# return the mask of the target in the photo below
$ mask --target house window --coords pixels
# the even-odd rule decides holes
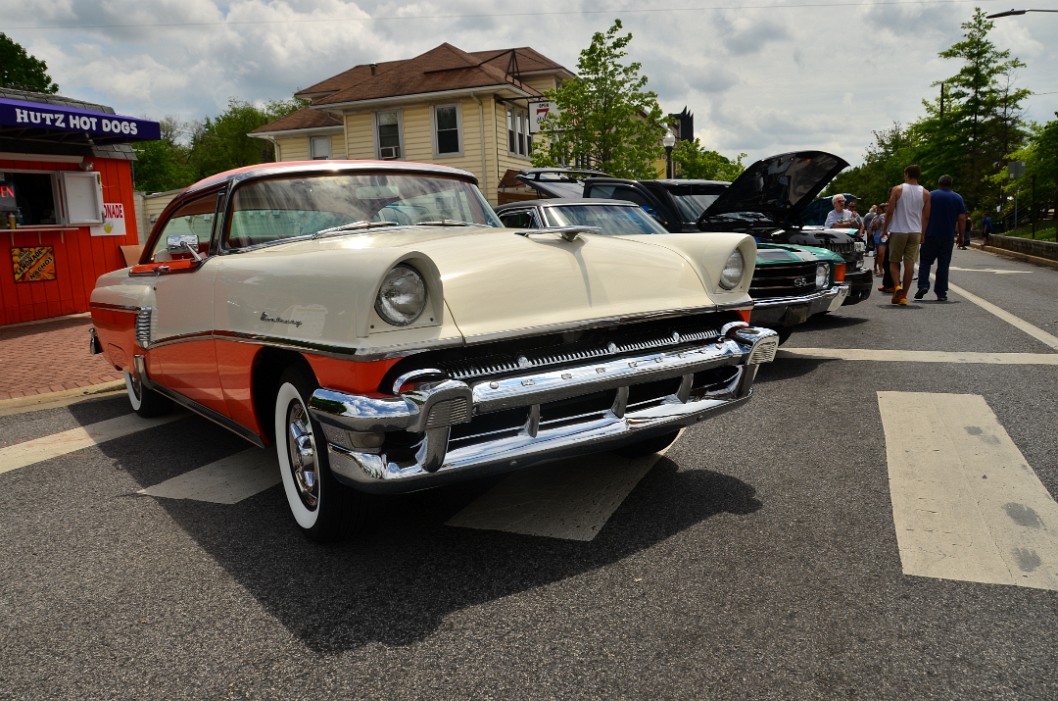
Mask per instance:
[[[507,109],[508,147],[511,154],[523,156],[528,156],[531,152],[531,139],[529,132],[528,113],[524,110],[511,107]]]
[[[443,105],[434,107],[435,143],[435,155],[461,155],[462,149],[460,134],[460,115],[458,105]]]
[[[376,132],[378,151],[377,158],[384,160],[392,160],[401,158],[402,153],[401,142],[401,113],[397,111],[375,112]]]
[[[314,160],[320,160],[329,159],[331,155],[331,140],[330,136],[312,136],[310,139],[310,158]]]

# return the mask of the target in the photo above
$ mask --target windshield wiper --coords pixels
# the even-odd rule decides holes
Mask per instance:
[[[399,222],[391,221],[373,221],[361,220],[319,230],[311,235],[314,238],[347,231],[397,226]]]
[[[430,220],[417,222],[416,225],[423,226],[447,226],[464,227],[473,225],[473,222],[468,222],[443,218],[439,220]]]

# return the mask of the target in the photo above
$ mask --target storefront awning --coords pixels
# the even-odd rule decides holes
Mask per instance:
[[[157,122],[99,111],[84,109],[71,106],[4,98],[0,98],[0,138],[95,146],[161,139],[160,126]]]

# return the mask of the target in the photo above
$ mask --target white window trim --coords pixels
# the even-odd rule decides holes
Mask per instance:
[[[433,154],[435,158],[462,157],[464,154],[464,133],[462,121],[462,112],[460,103],[448,103],[435,105],[431,108],[432,130]],[[455,152],[440,153],[438,146],[438,132],[437,111],[446,108],[454,108],[456,115],[456,126],[458,146],[458,150]]]
[[[507,136],[508,154],[513,157],[527,160],[531,158],[532,150],[528,111],[518,107],[508,106],[507,110],[508,130]],[[510,139],[513,130],[515,150],[510,150]],[[524,144],[525,154],[518,151],[519,146]]]
[[[387,110],[378,110],[372,113],[373,123],[373,135],[375,150],[375,157],[380,160],[383,160],[382,148],[379,137],[379,115],[383,113],[395,113],[397,117],[398,139],[398,144],[399,154],[395,160],[404,160],[405,155],[405,151],[403,135],[404,134],[403,123],[403,111],[399,109],[389,109]]]

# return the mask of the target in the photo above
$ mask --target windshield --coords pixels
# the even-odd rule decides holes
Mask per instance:
[[[602,234],[613,235],[668,233],[659,223],[638,206],[628,206],[612,204],[577,204],[573,205],[552,206],[544,208],[550,226],[587,226],[598,227]]]
[[[306,236],[335,234],[369,230],[377,234],[396,227],[419,225],[449,226],[458,225],[500,227],[500,222],[477,188],[465,180],[409,173],[356,173],[299,174],[249,182],[238,188],[234,195],[225,242],[228,247],[238,248]]]
[[[707,208],[718,198],[719,194],[674,194],[673,199],[674,199],[682,221],[689,222],[696,221]]]

